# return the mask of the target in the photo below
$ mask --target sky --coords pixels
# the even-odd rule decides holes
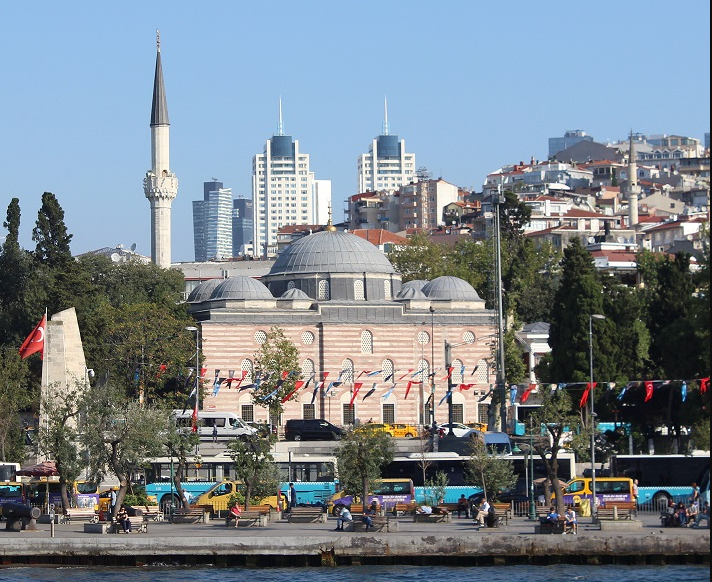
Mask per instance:
[[[331,180],[335,220],[342,220],[343,201],[357,192],[357,159],[382,132],[386,97],[390,132],[405,140],[406,150],[435,177],[479,192],[488,173],[510,163],[548,157],[548,139],[579,128],[601,143],[623,139],[630,133],[685,135],[703,140],[710,127],[710,5],[704,0],[675,4],[659,0],[602,1],[591,3],[552,0],[548,2],[452,0],[300,0],[187,2],[154,0],[102,2],[78,0],[18,2],[0,1],[0,49],[3,77],[0,87],[0,216],[4,222],[11,198],[19,197],[22,216],[20,243],[25,249],[35,249],[31,236],[44,191],[54,193],[63,209],[74,255],[120,244],[150,256],[150,205],[143,192],[143,179],[151,164],[149,123],[156,52],[156,30],[160,30],[162,61],[170,120],[170,165],[180,184],[172,208],[172,261],[193,261],[192,201],[203,199],[203,182],[217,178],[237,196],[251,197],[251,160],[278,129],[280,96],[285,134],[298,139],[317,179]],[[7,233],[0,223],[0,240]]]

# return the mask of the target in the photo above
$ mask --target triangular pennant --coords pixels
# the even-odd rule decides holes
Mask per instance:
[[[362,400],[362,402],[367,398],[373,394],[376,390],[377,383],[373,383],[373,385],[371,389],[365,394]]]
[[[653,394],[654,386],[652,381],[646,381],[644,382],[645,390],[645,395],[644,402],[647,402],[652,398]]]
[[[413,369],[408,369],[408,371],[399,378],[398,377],[398,381],[400,381],[404,379],[407,375],[413,372]],[[417,374],[418,374],[421,372],[419,371]]]
[[[363,384],[364,383],[354,383],[354,386],[352,396],[349,404],[349,408],[352,408],[353,406],[354,401],[357,396],[359,391]]]

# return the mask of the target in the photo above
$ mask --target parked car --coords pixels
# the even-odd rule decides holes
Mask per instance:
[[[469,437],[473,434],[471,433],[478,432],[464,424],[460,423],[445,423],[439,426],[444,431],[444,435],[452,434],[456,437],[460,438],[465,437]]]
[[[418,430],[416,426],[401,423],[397,424],[391,424],[366,422],[368,423],[361,424],[356,430],[381,431],[392,437],[399,437],[412,438],[418,435]]]
[[[296,441],[307,440],[340,440],[346,431],[323,419],[289,419],[285,425],[285,436],[286,440]]]

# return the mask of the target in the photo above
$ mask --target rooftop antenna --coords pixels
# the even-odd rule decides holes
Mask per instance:
[[[282,107],[281,96],[280,94],[279,101],[279,115],[278,130],[278,134],[276,135],[280,136],[284,135],[283,130]]]
[[[384,116],[383,131],[383,135],[389,135],[388,121],[387,104],[387,97],[384,97]]]

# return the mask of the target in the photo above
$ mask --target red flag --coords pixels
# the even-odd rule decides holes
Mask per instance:
[[[207,368],[200,367],[200,375],[201,379],[204,378],[205,378],[207,372]]]
[[[454,369],[455,368],[451,366],[447,368],[447,372],[448,372],[447,376],[440,381],[443,382],[450,379],[451,376]]]
[[[288,377],[290,372],[288,371],[283,371],[281,374],[281,379],[284,380]]]
[[[471,384],[460,384],[459,389],[460,391],[467,390],[471,389],[475,384],[469,383]]]
[[[645,386],[646,393],[644,401],[645,402],[649,401],[651,399],[653,395],[653,382],[651,381],[646,381],[645,384],[644,382]]]
[[[700,381],[700,390],[701,394],[705,394],[707,391],[709,386],[709,382],[710,378],[708,377],[706,378],[702,378]]]
[[[364,383],[354,383],[354,387],[351,400],[350,399],[349,408],[353,407],[353,405],[355,398],[356,398],[359,391],[363,384]]]
[[[305,384],[305,381],[300,380],[295,382],[295,386],[293,390],[281,399],[283,404],[297,391]]]
[[[583,408],[586,404],[588,400],[589,396],[589,394],[593,388],[595,388],[597,384],[595,381],[593,384],[589,383],[586,384],[586,389],[585,389],[580,401],[580,408]]]
[[[524,404],[527,400],[528,399],[531,392],[536,388],[536,384],[532,383],[531,383],[523,393],[520,398],[520,404]]]
[[[198,399],[196,394],[196,398],[192,416],[192,432],[196,433],[198,430]]]
[[[32,333],[28,336],[19,349],[19,353],[23,359],[34,353],[39,351],[41,359],[43,359],[44,345],[46,325],[46,314],[45,314],[35,328]]]
[[[415,384],[420,384],[423,382],[417,381],[409,381],[406,389],[404,400],[407,399],[408,395],[412,385]]]
[[[397,380],[400,381],[404,378],[410,373],[413,372],[414,369],[408,369],[408,371],[402,376]]]

